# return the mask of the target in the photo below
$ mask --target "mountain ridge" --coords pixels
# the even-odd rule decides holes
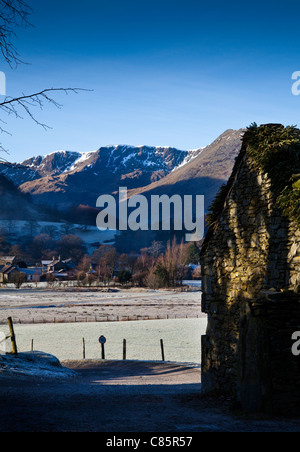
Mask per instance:
[[[14,180],[23,192],[29,193],[35,198],[44,203],[51,204],[58,203],[62,208],[78,203],[95,204],[97,197],[101,194],[114,192],[121,185],[127,185],[130,189],[149,184],[164,177],[185,160],[192,157],[189,152],[170,147],[150,146],[109,145],[101,147],[95,151],[80,153],[68,151],[56,151],[45,156],[38,156],[27,159],[15,168],[11,167],[3,169],[2,173],[7,177]],[[198,151],[192,150],[193,157]]]
[[[227,129],[212,143],[204,148],[192,159],[184,165],[176,168],[164,178],[159,181],[153,182],[147,186],[132,190],[127,193],[129,198],[137,194],[142,194],[147,197],[153,194],[166,194],[170,196],[174,194],[185,195],[191,195],[204,194],[206,209],[212,201],[221,185],[227,181],[230,176],[236,158],[240,151],[242,143],[242,139],[245,129],[241,129],[235,130],[231,129]]]
[[[143,194],[147,196],[154,194],[204,194],[206,198],[206,206],[212,201],[218,189],[230,176],[235,160],[241,148],[241,139],[244,129],[235,130],[229,129],[224,132],[211,144],[203,148],[186,151],[168,146],[150,146],[112,145],[102,146],[98,150],[82,153],[63,150],[53,152],[44,156],[38,156],[27,159],[16,167],[2,167],[2,173],[16,184],[23,193],[30,194],[35,203],[47,206],[55,206],[61,210],[66,210],[72,206],[87,205],[94,207],[99,196],[103,194],[109,194],[116,195],[120,187],[127,187],[129,197],[135,194]]]

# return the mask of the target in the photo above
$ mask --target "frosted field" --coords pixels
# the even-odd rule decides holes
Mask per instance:
[[[12,317],[16,335],[18,350],[22,352],[30,351],[33,339],[33,350],[55,355],[60,361],[83,359],[82,339],[85,340],[86,359],[101,359],[101,347],[98,340],[102,334],[108,339],[105,346],[106,360],[118,360],[123,358],[123,339],[127,340],[127,360],[161,360],[160,339],[164,340],[165,359],[172,362],[201,364],[201,335],[205,334],[208,318],[201,311],[201,291],[185,292],[170,290],[151,290],[145,289],[115,290],[109,293],[96,290],[43,290],[35,289],[19,290],[1,289],[0,294],[0,332],[8,333],[7,317]],[[127,321],[129,317],[132,321]]]
[[[0,289],[0,324],[7,324],[7,318],[12,317],[15,324],[51,323],[72,322],[98,322],[135,320],[195,318],[205,316],[201,311],[201,292],[180,292],[173,290],[159,290],[137,289],[123,290],[117,289],[109,293],[96,290],[76,290],[72,289],[68,290],[12,289]]]
[[[201,335],[205,334],[207,322],[206,317],[198,319],[180,319],[124,322],[61,324],[15,325],[15,331],[18,349],[21,352],[30,351],[32,338],[34,349],[55,355],[60,361],[82,359],[83,355],[82,348],[82,338],[85,338],[86,350],[86,359],[101,359],[101,347],[98,340],[102,334],[108,339],[105,348],[106,360],[122,360],[123,346],[123,339],[127,339],[127,360],[161,360],[160,338],[164,340],[165,360],[173,362],[201,364]],[[1,326],[0,330],[6,332],[6,327]]]

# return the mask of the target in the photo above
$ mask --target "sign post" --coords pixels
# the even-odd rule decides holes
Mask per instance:
[[[105,360],[105,350],[104,346],[106,342],[106,338],[103,336],[102,335],[99,339],[99,343],[101,344],[101,359],[104,360]]]

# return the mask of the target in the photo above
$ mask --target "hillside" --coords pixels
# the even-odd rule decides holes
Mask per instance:
[[[22,193],[16,185],[2,174],[0,174],[0,196],[1,204],[0,215],[0,219],[5,219],[14,220],[21,219],[26,220],[43,218],[39,211],[38,213],[37,207],[33,203],[31,199],[30,195]]]
[[[170,196],[174,194],[187,195],[205,195],[206,210],[214,198],[216,193],[221,185],[229,179],[233,166],[241,148],[241,138],[245,129],[231,130],[226,131],[221,135],[211,144],[202,150],[196,157],[186,164],[177,168],[161,180],[152,183],[144,187],[129,191],[129,197],[138,194],[142,194],[148,197],[154,194],[159,195],[166,194]]]

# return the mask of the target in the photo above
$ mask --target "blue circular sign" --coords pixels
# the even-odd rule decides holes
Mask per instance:
[[[106,342],[106,338],[103,336],[102,335],[99,339],[100,344],[105,344]]]

